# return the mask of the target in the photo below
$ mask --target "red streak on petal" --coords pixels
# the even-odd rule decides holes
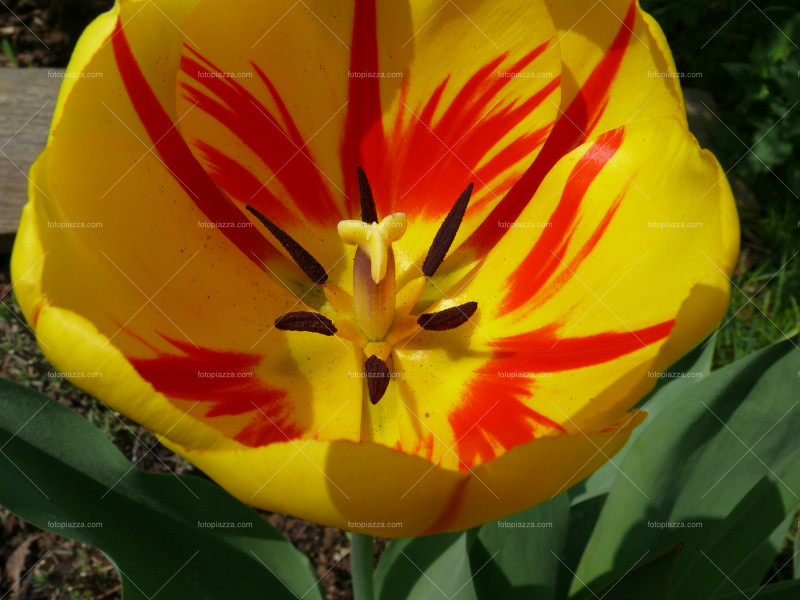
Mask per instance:
[[[652,326],[631,331],[615,332],[606,332],[589,336],[570,338],[560,338],[557,332],[558,325],[549,326],[545,328],[498,340],[497,358],[492,360],[486,368],[490,372],[496,374],[498,370],[521,372],[560,372],[605,363],[648,346],[666,338],[674,325],[674,320],[669,320]],[[496,365],[490,364],[499,360]]]
[[[378,77],[349,77],[347,118],[341,152],[347,211],[351,219],[360,215],[360,199],[356,167],[364,167],[365,157],[363,142],[368,134],[382,146],[384,133],[383,129],[380,92],[380,81]],[[350,71],[354,74],[375,73],[379,72],[376,0],[361,0],[356,2],[351,47]],[[379,213],[379,219],[389,213]]]
[[[462,470],[495,458],[499,447],[507,450],[541,436],[539,432],[565,432],[562,426],[529,407],[523,400],[535,397],[534,377],[526,374],[567,371],[604,363],[641,349],[666,338],[674,325],[674,319],[650,327],[624,332],[606,332],[590,336],[559,339],[557,325],[496,341],[495,357],[479,370],[469,384],[465,399],[448,417],[457,442],[456,453],[460,460]]]
[[[520,382],[514,383],[509,380],[497,379],[496,370],[493,378],[479,371],[478,380],[470,385],[464,402],[452,412],[448,420],[457,441],[456,452],[461,470],[469,470],[477,463],[491,460],[497,456],[497,446],[507,449],[534,440],[539,429],[565,431],[560,425],[527,406],[515,396],[527,394],[527,387]]]
[[[234,437],[235,441],[250,447],[258,447],[270,444],[289,441],[300,438],[302,434],[302,430],[291,423],[284,417],[282,412],[262,407],[260,412],[256,413],[251,422]]]
[[[34,313],[32,319],[32,324],[34,329],[36,328],[41,312],[45,305],[44,301],[39,302],[35,308]]]
[[[285,202],[296,207],[306,220],[325,226],[335,225],[342,217],[314,159],[310,155],[303,137],[274,85],[257,65],[252,65],[276,106],[280,119],[249,91],[233,79],[224,76],[222,71],[197,51],[185,44],[185,52],[191,52],[195,58],[184,54],[181,60],[181,71],[194,81],[196,85],[181,83],[186,100],[219,122],[252,151],[273,174],[274,179],[284,187],[289,198],[285,201],[279,200],[272,192],[260,199],[267,204],[260,207],[254,203],[253,193],[247,198],[236,197],[243,202],[252,205],[283,226],[290,224],[279,219],[277,214],[289,212],[280,204]],[[222,177],[215,180],[230,194],[228,185],[245,167],[239,163],[235,172],[225,173],[236,161],[217,151],[204,154],[210,161],[212,173],[222,173]],[[210,145],[203,142],[202,131],[195,144],[204,144],[206,151]],[[260,182],[254,193],[267,186],[267,182]],[[292,221],[298,221],[297,216],[290,216]]]
[[[157,358],[128,358],[137,372],[159,392],[170,398],[203,403],[209,405],[204,418],[254,413],[250,423],[232,439],[249,446],[258,446],[295,439],[301,436],[302,430],[292,422],[285,402],[286,390],[268,387],[254,372],[262,357],[256,354],[221,351],[201,347],[197,348],[192,344],[168,339],[169,343],[179,350],[182,354],[172,354],[157,350]],[[208,374],[229,374],[233,376],[212,376]]]
[[[279,253],[255,228],[245,226],[249,221],[227,196],[221,191],[195,158],[179,132],[172,119],[163,108],[149,83],[144,76],[134,56],[119,19],[111,39],[118,68],[130,99],[147,132],[166,167],[196,205],[211,221],[218,224],[229,223],[242,224],[235,227],[221,227],[220,231],[256,264],[263,268],[261,262],[280,257]]]
[[[564,254],[578,223],[579,210],[589,187],[619,149],[624,139],[624,127],[601,135],[596,142],[575,165],[567,180],[559,203],[549,219],[551,227],[544,228],[541,235],[525,258],[509,277],[508,288],[499,311],[499,315],[504,315],[525,305],[547,282],[559,269],[563,269]],[[605,226],[601,225],[601,236],[611,220],[604,219]]]
[[[545,176],[561,158],[587,140],[608,105],[610,88],[614,82],[631,40],[636,17],[636,2],[632,1],[624,20],[614,40],[579,92],[556,122],[542,150],[530,167],[481,225],[470,236],[464,243],[465,247],[472,249],[478,256],[484,256],[510,228],[497,227],[497,222],[514,222],[534,196]]]
[[[400,440],[397,440],[394,445],[393,449],[413,455],[421,456],[429,461],[433,461],[433,454],[435,443],[435,439],[433,434],[420,436],[413,445],[405,448]],[[437,460],[437,462],[441,460],[441,455]],[[445,455],[447,452],[445,449]]]
[[[625,426],[631,420],[631,416],[626,416],[626,420],[618,422],[600,430],[600,434],[606,434],[614,432],[619,430]]]
[[[526,310],[530,311],[540,306],[550,299],[572,278],[583,262],[591,253],[599,242],[604,236],[629,186],[627,186],[614,202],[593,233],[563,270],[557,275],[526,304]]]
[[[196,141],[195,146],[203,157],[213,178],[230,196],[244,204],[252,206],[285,228],[299,223],[299,219],[286,207],[283,201],[276,196],[248,169],[216,148],[202,141]]]
[[[485,160],[501,141],[558,89],[561,80],[556,76],[529,97],[505,98],[501,95],[513,81],[514,77],[500,77],[497,72],[516,73],[527,67],[548,48],[549,42],[540,45],[506,68],[502,67],[508,52],[492,59],[476,71],[442,111],[442,98],[452,78],[447,75],[422,106],[408,107],[409,82],[401,88],[400,109],[390,133],[370,131],[362,142],[364,166],[372,185],[379,213],[386,214],[401,210],[411,217],[438,220],[451,208],[457,193],[471,183],[477,184],[476,193],[469,210],[473,212],[499,197],[512,186],[518,177],[513,168],[543,145],[553,124],[525,133],[498,150],[490,160]],[[436,112],[443,113],[436,119]]]

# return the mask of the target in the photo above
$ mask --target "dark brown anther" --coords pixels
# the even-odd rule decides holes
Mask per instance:
[[[455,203],[440,227],[433,241],[422,267],[423,274],[427,277],[432,277],[443,261],[451,245],[455,238],[466,210],[473,188],[473,183],[468,186]]]
[[[329,336],[334,335],[337,330],[332,321],[319,313],[301,311],[299,312],[290,312],[280,317],[275,320],[275,327],[280,330],[301,331],[317,333]]]
[[[389,369],[386,363],[375,355],[371,355],[365,362],[365,373],[370,399],[373,405],[377,404],[384,395],[388,387],[390,379],[390,374]]]
[[[291,257],[301,269],[314,283],[323,284],[327,281],[327,274],[322,266],[319,262],[288,234],[278,227],[272,221],[249,205],[245,208],[258,218],[280,243],[284,247]]]
[[[373,196],[372,191],[364,171],[359,167],[357,167],[358,180],[359,184],[362,217],[362,221],[366,223],[379,223]]]
[[[431,331],[443,331],[455,328],[463,324],[468,321],[477,309],[477,302],[472,301],[461,305],[433,313],[422,314],[417,321],[423,329]]]

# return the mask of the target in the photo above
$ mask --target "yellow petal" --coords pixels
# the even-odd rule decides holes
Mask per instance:
[[[179,126],[193,153],[215,180],[235,201],[253,206],[298,239],[303,239],[307,249],[322,260],[323,254],[340,247],[334,225],[346,217],[338,152],[343,125],[347,114],[348,67],[353,8],[349,4],[325,2],[290,3],[238,0],[226,3],[207,1],[200,3],[187,22],[176,92],[181,121]],[[308,223],[326,226],[312,231]]]
[[[392,538],[419,535],[434,523],[447,506],[447,500],[463,477],[458,473],[437,468],[421,458],[412,457],[377,444],[311,441],[280,443],[253,449],[230,449],[223,451],[192,451],[165,440],[166,445],[206,472],[240,500],[265,509],[301,517],[316,522],[352,531],[361,531]],[[248,477],[240,476],[243,470]]]
[[[640,9],[636,0],[615,0],[599,3],[581,0],[572,2],[555,2],[548,6],[559,33],[559,45],[563,62],[562,97],[563,125],[593,139],[605,132],[636,121],[644,121],[663,116],[673,116],[687,122],[671,54],[660,29],[655,21]]]
[[[65,136],[74,133],[102,132],[151,145],[144,129],[127,94],[120,93],[124,86],[114,55],[114,41],[117,37],[119,24],[124,23],[125,39],[154,94],[169,115],[175,117],[174,81],[178,71],[180,52],[183,41],[181,30],[188,16],[197,4],[197,0],[167,0],[156,3],[139,0],[119,0],[111,11],[102,15],[90,25],[81,37],[71,58],[60,94],[50,136]]]
[[[635,411],[603,431],[585,432],[545,439],[517,447],[502,457],[464,474],[441,468],[426,461],[373,444],[342,442],[316,442],[275,444],[262,448],[206,452],[189,450],[165,439],[166,445],[213,477],[242,501],[273,511],[296,515],[327,525],[389,538],[405,537],[463,529],[503,517],[549,499],[587,476],[601,466],[625,444],[634,428],[644,419],[644,413]],[[251,475],[247,479],[236,476],[242,468]]]
[[[558,44],[562,60],[562,96],[557,120],[545,146],[535,161],[483,223],[451,258],[448,266],[453,270],[479,256],[484,257],[504,233],[492,225],[497,222],[512,222],[518,218],[551,168],[565,155],[581,144],[627,124],[663,116],[671,116],[686,122],[683,100],[674,75],[674,64],[662,34],[654,21],[641,11],[636,0],[615,0],[611,2],[593,3],[586,1],[548,3],[548,8],[558,31]]]

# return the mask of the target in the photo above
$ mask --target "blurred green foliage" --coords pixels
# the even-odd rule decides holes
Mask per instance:
[[[667,35],[679,72],[700,72],[703,76],[683,83],[711,92],[720,108],[718,115],[724,125],[714,132],[718,155],[725,168],[735,167],[737,174],[755,189],[774,189],[778,194],[796,199],[800,196],[800,163],[796,160],[800,147],[800,107],[795,106],[800,100],[800,13],[796,4],[787,1],[719,0],[642,0],[643,7],[655,16]]]
[[[800,318],[797,301],[800,297],[800,120],[800,12],[794,0],[641,0],[641,5],[659,21],[671,46],[678,73],[699,73],[703,76],[682,79],[682,86],[700,89],[712,95],[715,119],[709,132],[711,145],[733,185],[742,225],[742,255],[734,279],[731,307],[723,323],[718,346],[717,365],[726,364],[797,330]]]

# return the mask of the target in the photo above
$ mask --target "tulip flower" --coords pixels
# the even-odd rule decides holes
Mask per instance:
[[[247,504],[333,526],[394,538],[463,529],[525,509],[568,489],[608,461],[646,416],[633,408],[665,369],[713,331],[727,308],[730,275],[738,252],[738,222],[729,186],[717,162],[690,134],[670,52],[658,25],[631,0],[602,2],[369,0],[119,2],[90,26],[76,48],[61,91],[47,147],[32,167],[30,193],[13,254],[13,279],[21,307],[49,360],[80,387],[155,432],[160,440]]]

